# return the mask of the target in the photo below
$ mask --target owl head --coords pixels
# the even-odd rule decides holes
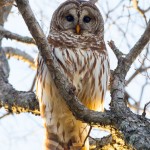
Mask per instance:
[[[67,1],[61,4],[54,13],[52,18],[51,25],[51,31],[54,30],[56,30],[60,32],[66,32],[70,34],[83,35],[103,35],[104,27],[103,19],[101,14],[99,10],[96,6],[95,4],[95,0],[86,1],[82,0],[67,0]]]

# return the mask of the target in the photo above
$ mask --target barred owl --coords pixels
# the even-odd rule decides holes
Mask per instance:
[[[57,8],[53,15],[51,23],[50,30],[48,37],[48,40],[51,47],[51,50],[56,58],[64,74],[68,79],[76,88],[76,95],[81,102],[87,107],[92,110],[99,111],[103,111],[103,105],[105,93],[106,93],[109,75],[109,63],[108,56],[106,48],[104,41],[104,23],[101,14],[95,4],[91,1],[72,0],[68,0]],[[89,130],[88,124],[82,122],[76,119],[71,112],[63,99],[53,81],[53,78],[49,72],[43,60],[39,54],[38,61],[37,81],[36,88],[36,93],[39,100],[41,116],[43,117],[46,131],[45,142],[45,149],[50,150],[89,150],[89,142],[87,137]]]

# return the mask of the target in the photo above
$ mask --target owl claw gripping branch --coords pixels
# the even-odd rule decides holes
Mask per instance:
[[[97,111],[103,111],[103,104],[108,82],[109,76],[109,61],[107,52],[106,47],[104,41],[104,24],[103,19],[99,10],[94,3],[95,3],[95,0],[86,1],[72,0],[68,0],[62,4],[58,7],[54,13],[52,18],[48,40],[51,47],[51,50],[55,56],[64,74],[68,79],[76,88],[76,94],[78,98],[84,105],[90,109]],[[63,99],[54,83],[52,78],[41,56],[39,54],[38,61],[38,66],[36,88],[36,93],[39,100],[41,116],[43,117],[46,131],[45,144],[45,150],[89,150],[89,141],[87,137],[89,130],[88,124],[82,122],[76,119],[71,112]]]

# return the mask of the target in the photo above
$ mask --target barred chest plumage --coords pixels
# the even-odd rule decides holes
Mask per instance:
[[[76,88],[76,93],[79,99],[84,105],[90,109],[97,110],[103,110],[103,106],[104,98],[107,87],[108,80],[109,74],[109,64],[108,57],[107,53],[99,53],[98,51],[89,49],[89,50],[78,49],[60,48],[56,48],[52,47],[52,50],[65,75]],[[40,108],[42,117],[45,118],[45,122],[47,126],[50,126],[52,133],[63,133],[60,137],[60,141],[68,142],[69,138],[67,137],[71,137],[75,134],[80,132],[82,133],[81,137],[86,135],[88,131],[87,125],[76,120],[72,114],[69,110],[65,102],[60,95],[47,68],[42,59],[39,55],[38,62],[37,85],[37,89],[36,93],[40,102]],[[87,129],[83,131],[81,131],[81,125],[85,129],[85,125]],[[79,126],[80,129],[74,128]],[[65,131],[65,135],[63,135],[64,129]],[[79,123],[80,125],[74,125]],[[67,126],[69,126],[68,128],[67,130]],[[64,128],[65,125],[65,129]]]
[[[50,31],[48,37],[49,44],[50,44],[52,53],[54,54],[62,71],[71,83],[75,86],[76,90],[76,94],[78,98],[84,105],[90,109],[97,110],[103,110],[103,104],[109,76],[109,64],[107,52],[106,47],[104,41],[104,22],[100,12],[92,0],[88,1],[72,0],[68,0],[63,3],[54,13],[52,19],[50,27]],[[48,70],[41,57],[39,56],[38,62],[37,85],[37,90],[36,90],[40,105],[41,114],[45,121],[46,137],[46,145],[45,143],[46,150],[89,150],[89,144],[87,136],[88,136],[89,128],[87,124],[80,121],[76,119],[70,111],[68,107],[57,89],[53,81],[53,76],[51,76]]]

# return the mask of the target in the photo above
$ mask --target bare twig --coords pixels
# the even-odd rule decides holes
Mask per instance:
[[[36,79],[36,74],[33,80],[33,82],[29,91],[33,91],[34,87],[35,87]]]
[[[82,147],[84,147],[86,141],[89,136],[92,129],[92,126],[90,124],[90,128],[86,137],[84,140]]]
[[[147,56],[149,52],[148,46],[146,49],[146,55],[145,53],[144,58],[141,63],[140,61],[141,64],[140,67],[136,70],[128,80],[127,82],[126,80],[126,87],[139,73],[146,72],[149,68],[150,70],[150,66],[146,67],[144,67],[144,64],[146,60],[148,60]]]
[[[4,114],[5,115],[0,116],[0,120],[1,119],[11,114],[12,113],[8,112]]]
[[[0,26],[0,35],[6,38],[7,38],[21,42],[28,44],[35,44],[35,41],[33,40],[34,39],[27,36],[22,36],[11,32],[7,30]]]
[[[137,104],[137,114],[139,114],[140,108],[140,107],[142,100],[144,90],[146,87],[148,83],[148,78],[145,78],[145,83],[143,85],[142,84],[141,91],[138,103]]]
[[[17,49],[10,47],[4,47],[2,48],[8,58],[13,57],[17,59],[27,63],[27,65],[28,63],[30,67],[35,70],[36,68],[35,62],[33,58],[28,54],[25,52],[18,49]]]
[[[113,51],[116,56],[118,59],[122,57],[123,56],[125,55],[115,46],[114,41],[110,40],[112,41],[108,41],[108,44]]]
[[[147,107],[150,103],[150,100],[149,102],[145,104],[144,109],[142,115],[143,116],[145,117],[146,115],[146,111]]]
[[[138,0],[132,0],[133,2],[133,7],[144,17],[146,24],[147,22],[147,20],[145,14],[146,11],[150,9],[149,8],[145,11],[141,9],[138,5]]]
[[[126,86],[140,73],[147,71],[149,68],[150,70],[150,66],[143,68],[141,68],[141,67],[136,70],[132,75],[126,82]]]

